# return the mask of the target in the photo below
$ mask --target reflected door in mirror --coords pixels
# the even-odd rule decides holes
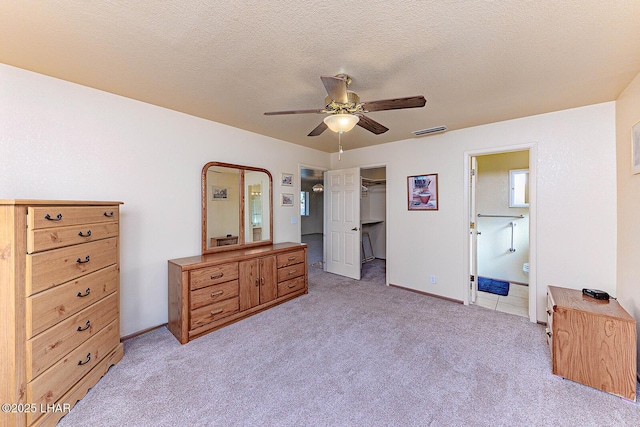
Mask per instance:
[[[259,171],[245,170],[245,190],[247,206],[245,208],[246,215],[245,220],[245,243],[258,242],[271,239],[269,232],[269,228],[263,225],[270,223],[270,215],[269,192],[267,191],[270,187],[270,177],[265,172]]]

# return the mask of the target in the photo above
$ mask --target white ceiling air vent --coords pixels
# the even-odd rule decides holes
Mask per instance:
[[[447,127],[445,126],[436,126],[438,127],[434,127],[426,129],[414,131],[411,133],[415,136],[422,136],[440,133],[447,131]]]

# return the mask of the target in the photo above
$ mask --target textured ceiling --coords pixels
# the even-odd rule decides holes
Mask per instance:
[[[378,137],[359,127],[342,137],[346,149],[411,138],[411,131],[445,124],[450,130],[607,101],[613,101],[640,71],[640,1],[542,0],[425,0],[421,1],[367,0],[339,1],[321,0],[265,2],[210,0],[81,1],[61,0],[7,0],[0,2],[0,62],[331,153],[337,149],[337,135],[327,130],[319,137],[306,136],[324,118],[319,114],[264,116],[264,111],[323,108],[326,93],[319,76],[347,73],[354,79],[350,89],[358,93],[363,102],[424,94],[428,102],[424,108],[368,113],[370,117],[391,129]]]

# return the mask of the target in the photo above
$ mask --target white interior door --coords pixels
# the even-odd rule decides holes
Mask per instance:
[[[337,274],[360,280],[361,276],[361,260],[360,256],[361,238],[360,207],[361,188],[360,167],[355,168],[329,171],[324,173],[324,192],[325,196],[324,205],[326,264],[326,270],[331,273]]]
[[[475,304],[477,296],[477,239],[478,233],[477,226],[476,203],[476,195],[477,163],[476,157],[471,157],[470,186],[470,215],[469,219],[470,247],[470,302]]]

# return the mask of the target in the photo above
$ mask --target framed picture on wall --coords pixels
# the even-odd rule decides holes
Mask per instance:
[[[408,190],[408,210],[424,211],[425,210],[438,210],[438,189],[437,174],[424,175],[408,176],[407,188]]]
[[[281,193],[281,206],[290,207],[294,206],[294,195],[291,193]]]
[[[287,173],[281,173],[281,186],[293,186],[293,174]]]
[[[639,121],[633,125],[632,130],[632,157],[631,155],[632,163],[632,173],[636,174],[640,173],[640,121]]]
[[[217,201],[228,200],[229,196],[229,188],[224,187],[212,186],[212,199],[210,200]]]

